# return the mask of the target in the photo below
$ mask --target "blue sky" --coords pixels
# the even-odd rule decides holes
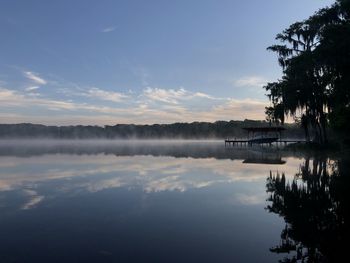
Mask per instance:
[[[274,43],[274,36],[292,23],[306,18],[317,10],[334,2],[327,0],[251,0],[247,1],[223,0],[178,0],[174,1],[158,0],[107,0],[93,1],[89,0],[59,1],[35,0],[0,0],[0,31],[1,35],[0,54],[0,123],[29,122],[60,125],[71,124],[159,123],[168,123],[180,121],[208,121],[252,118],[264,120],[264,108],[268,101],[264,94],[263,85],[278,78],[281,74],[275,55],[266,51],[266,47]]]

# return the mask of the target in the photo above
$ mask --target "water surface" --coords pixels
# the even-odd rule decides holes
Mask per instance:
[[[281,193],[274,192],[276,188],[276,179],[285,178],[291,181],[307,161],[313,164],[315,160],[274,149],[251,148],[247,149],[225,148],[222,142],[194,142],[188,141],[166,142],[90,142],[84,141],[76,142],[2,141],[0,148],[0,262],[275,262],[288,256],[295,257],[297,249],[291,249],[289,254],[275,253],[281,243],[281,232],[286,226],[285,215],[279,214],[274,197]],[[335,164],[332,160],[326,159],[327,165]]]

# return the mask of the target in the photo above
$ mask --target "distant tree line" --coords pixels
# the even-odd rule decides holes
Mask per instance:
[[[315,141],[324,144],[328,142],[327,125],[338,131],[348,135],[350,129],[350,12],[350,0],[337,0],[332,6],[321,9],[312,16],[301,22],[296,22],[275,37],[281,43],[269,47],[268,50],[278,53],[278,60],[283,70],[283,75],[281,79],[264,87],[271,102],[271,106],[266,108],[266,113],[269,120],[283,123],[286,116],[293,116],[303,127],[307,138],[313,137]]]
[[[245,120],[243,121],[219,121],[211,123],[207,122],[178,123],[168,124],[139,125],[129,124],[119,124],[112,126],[107,125],[103,127],[99,126],[84,126],[80,125],[72,126],[48,126],[37,124],[24,123],[20,124],[0,124],[0,138],[32,138],[67,139],[145,139],[155,139],[159,138],[178,139],[188,139],[221,138],[246,137],[246,132],[241,128],[246,127],[258,127],[267,126],[269,122],[263,121]],[[303,136],[303,131],[294,124],[285,124],[287,129],[284,134],[285,137],[298,137]]]

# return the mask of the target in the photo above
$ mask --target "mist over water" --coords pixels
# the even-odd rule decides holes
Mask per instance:
[[[136,155],[145,155],[183,157],[202,158],[209,157],[218,159],[222,158],[231,159],[244,159],[256,153],[263,153],[264,156],[279,156],[286,153],[279,151],[278,147],[262,147],[258,145],[249,148],[243,147],[224,147],[224,140],[132,140],[56,140],[38,139],[30,140],[20,139],[18,140],[0,140],[0,155],[9,155],[18,156],[52,154],[102,154],[127,155],[131,156]]]

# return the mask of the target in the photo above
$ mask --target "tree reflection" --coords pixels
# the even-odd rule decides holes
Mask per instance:
[[[267,210],[283,217],[286,223],[285,227],[282,231],[280,244],[270,249],[273,253],[289,253],[281,262],[343,262],[347,255],[346,246],[349,235],[348,215],[349,213],[349,195],[348,193],[350,184],[348,170],[349,166],[349,160],[344,159],[334,162],[324,158],[311,159],[306,159],[299,171],[291,182],[287,180],[284,174],[270,172],[266,185],[267,191],[270,194],[268,199],[271,203],[267,206]]]

